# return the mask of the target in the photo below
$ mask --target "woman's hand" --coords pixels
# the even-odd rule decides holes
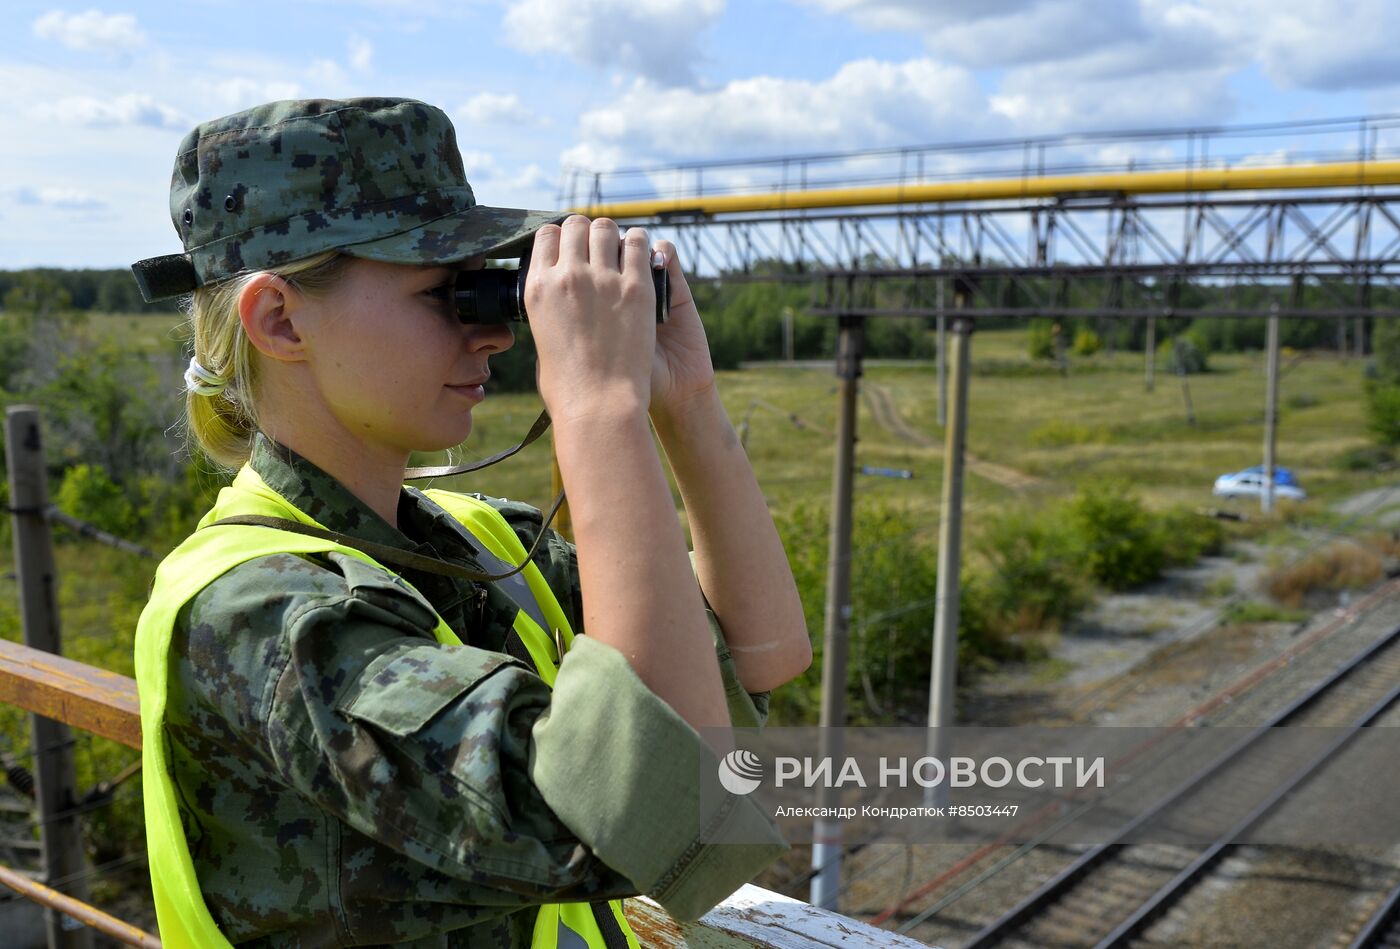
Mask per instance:
[[[684,411],[698,397],[708,394],[714,387],[715,377],[707,340],[693,297],[680,264],[675,246],[670,241],[659,241],[654,250],[664,256],[671,290],[671,306],[667,322],[656,329],[656,342],[650,381],[650,409],[654,417],[668,417]]]
[[[621,242],[616,224],[608,219],[593,220],[574,214],[560,226],[548,225],[537,231],[524,296],[538,355],[538,385],[545,405],[556,423],[589,416],[643,414],[650,403],[656,335],[653,288],[647,234],[642,228],[632,228]]]

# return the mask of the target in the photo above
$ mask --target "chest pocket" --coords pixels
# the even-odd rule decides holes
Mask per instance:
[[[467,647],[445,650],[436,646],[403,644],[374,659],[336,702],[336,710],[344,716],[368,723],[397,737],[406,737],[420,731],[455,700],[473,689],[501,668],[519,664],[505,655]]]

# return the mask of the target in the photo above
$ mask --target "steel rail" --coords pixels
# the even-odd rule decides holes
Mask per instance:
[[[1124,846],[1123,840],[1236,760],[1245,749],[1316,701],[1336,684],[1383,649],[1400,640],[1400,625],[1368,646],[1326,678],[1246,736],[1148,810],[1123,827],[1113,839],[1093,846],[1021,902],[975,934],[963,949],[979,949],[994,944],[1007,936],[1011,930],[1037,915],[1045,906],[1068,890],[1079,878]]]
[[[1348,949],[1370,949],[1383,945],[1382,940],[1393,932],[1394,927],[1400,926],[1400,883],[1396,884],[1376,912],[1372,915],[1356,938],[1350,944]]]
[[[1349,730],[1325,748],[1233,827],[1223,834],[1189,865],[1156,892],[1097,945],[1093,949],[1112,949],[1123,945],[1141,933],[1202,875],[1220,859],[1237,838],[1248,831],[1356,737],[1356,730],[1370,725],[1400,698],[1400,685],[1396,687],[1349,726]]]
[[[1163,171],[1037,176],[881,186],[810,189],[724,195],[699,195],[647,200],[582,204],[572,209],[588,216],[631,220],[686,213],[705,215],[965,201],[974,202],[1043,197],[1197,193],[1217,191],[1319,189],[1400,185],[1400,161],[1351,161],[1331,163],[1268,167],[1191,168]]]

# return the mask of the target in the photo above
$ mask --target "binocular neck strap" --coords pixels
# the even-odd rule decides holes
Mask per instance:
[[[556,498],[551,509],[546,516],[541,530],[522,562],[506,573],[492,574],[472,570],[440,559],[417,554],[387,545],[379,544],[288,519],[256,515],[240,515],[227,517],[205,526],[238,525],[265,527],[325,539],[366,553],[378,561],[430,573],[476,582],[495,582],[507,579],[521,572],[531,561],[545,538],[547,527],[564,501],[564,495],[562,491]]]
[[[549,428],[551,421],[547,411],[541,412],[522,441],[517,445],[480,461],[452,466],[411,467],[405,470],[404,480],[416,480],[450,476],[483,469],[511,457],[537,440]]]
[[[212,523],[208,527],[229,524],[265,527],[322,538],[364,552],[382,562],[476,582],[493,582],[506,579],[520,572],[529,564],[545,538],[547,529],[565,500],[562,489],[543,520],[540,532],[522,562],[507,573],[495,575],[472,570],[439,559],[411,553],[391,546],[373,543],[322,528],[309,526],[289,519],[252,515],[231,516]],[[405,481],[449,476],[479,470],[511,457],[537,440],[550,426],[550,416],[543,410],[519,445],[477,462],[453,466],[418,467],[405,469]]]

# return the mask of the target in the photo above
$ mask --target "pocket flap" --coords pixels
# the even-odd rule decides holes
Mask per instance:
[[[503,666],[518,664],[508,656],[470,647],[406,644],[375,658],[336,703],[337,711],[351,718],[371,724],[395,736],[404,737],[420,730],[458,698]]]

